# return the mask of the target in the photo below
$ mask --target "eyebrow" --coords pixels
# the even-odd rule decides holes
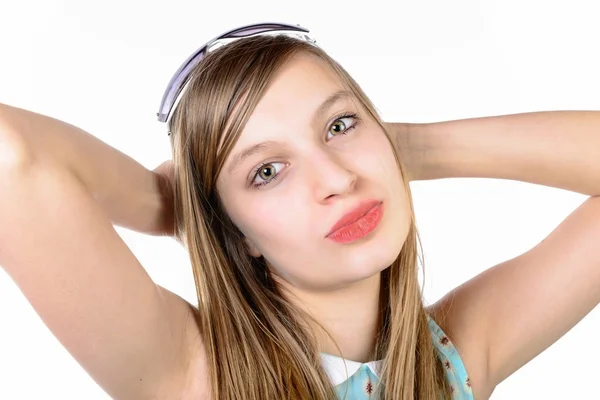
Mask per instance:
[[[281,143],[274,141],[266,141],[254,145],[247,148],[235,156],[234,157],[228,169],[229,173],[231,174],[243,163],[245,159],[255,154],[259,153],[272,147],[276,146]]]
[[[227,171],[231,174],[249,157],[280,144],[280,142],[274,141],[264,141],[249,147],[234,156]],[[336,103],[344,99],[352,98],[353,96],[348,90],[341,90],[334,93],[321,103],[314,113],[312,118],[313,122],[319,119]]]
[[[313,116],[313,122],[314,122],[321,118],[333,105],[339,101],[352,98],[352,94],[346,90],[341,90],[336,92],[331,95],[318,107]]]

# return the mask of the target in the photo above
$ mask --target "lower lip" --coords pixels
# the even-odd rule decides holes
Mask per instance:
[[[349,225],[343,227],[330,234],[328,238],[335,242],[343,244],[353,242],[366,236],[376,229],[382,218],[383,212],[382,205],[381,203],[371,209],[361,218]]]

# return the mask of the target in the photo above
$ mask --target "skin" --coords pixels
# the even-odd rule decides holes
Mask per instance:
[[[331,68],[315,56],[301,54],[296,56],[278,73],[271,86],[254,111],[234,148],[228,158],[217,183],[225,209],[245,236],[251,254],[256,257],[264,256],[274,276],[288,292],[292,302],[309,310],[335,339],[346,358],[358,361],[371,361],[378,305],[380,272],[389,266],[400,253],[409,228],[410,212],[407,196],[391,145],[382,129],[352,95],[342,97],[318,116],[314,113],[328,97],[345,89]],[[347,244],[339,244],[325,237],[337,220],[360,202],[369,199],[383,200],[384,212],[382,220],[376,229],[364,238]],[[244,149],[264,141],[277,141],[277,145],[249,157],[230,174],[229,169],[235,156]],[[253,171],[264,162],[276,178],[257,188],[248,184],[265,182],[269,175],[254,176]],[[341,355],[329,338],[323,338],[325,345],[324,352]],[[337,118],[346,113],[356,113],[358,118]]]
[[[113,223],[147,233],[167,232],[169,185],[159,185],[157,175],[83,130],[51,117],[0,104],[0,244],[0,266],[11,277],[49,329],[93,379],[111,398],[160,399],[206,399],[210,390],[204,344],[194,321],[191,304],[154,282],[114,229]],[[469,177],[510,179],[569,190],[591,196],[536,246],[521,255],[502,262],[456,288],[428,310],[457,347],[468,372],[475,399],[488,399],[494,387],[558,340],[600,303],[600,256],[597,239],[600,235],[600,170],[598,163],[600,112],[569,111],[522,114],[414,125],[396,124],[395,140],[406,144],[402,160],[415,180]],[[290,288],[307,297],[326,299],[329,293],[358,292],[358,282],[368,283],[379,267],[375,264],[326,264],[328,280],[315,288],[316,269],[295,269],[274,254],[264,253],[274,272],[287,273]],[[398,181],[373,180],[378,175],[354,170],[347,164],[345,170],[357,176],[346,191],[323,190],[339,180],[317,180],[317,173],[310,182],[322,183],[309,194],[322,193],[303,206],[315,212],[337,201],[335,212],[344,213],[342,201],[363,196],[390,195],[382,190]],[[360,135],[337,138],[317,149],[332,158],[316,158],[328,168],[318,173],[329,177],[342,166],[354,160],[340,157]],[[330,222],[313,219],[298,224],[310,227],[301,232],[307,248],[334,259],[336,252],[315,238],[338,217],[337,213]],[[241,217],[235,221],[244,229],[250,251],[258,257],[265,245],[248,211],[245,228]],[[304,177],[300,147],[288,147],[289,154],[278,154],[300,173],[288,177]],[[401,218],[391,218],[388,210],[379,229],[385,231],[389,219],[394,221],[392,231],[404,228]],[[359,245],[344,248],[361,256],[370,247],[367,239]],[[261,195],[271,195],[291,184],[284,178]],[[370,297],[361,297],[362,315],[371,315]],[[382,146],[378,159],[387,166],[389,148]],[[328,328],[340,343],[345,336],[330,323]],[[371,240],[385,243],[379,232]],[[381,247],[387,256],[395,253],[388,247]],[[356,337],[370,337],[371,333],[357,332]],[[254,210],[260,209],[261,202],[253,202]],[[375,133],[368,146],[379,140]],[[339,143],[349,143],[338,153]],[[376,289],[361,288],[368,295]]]

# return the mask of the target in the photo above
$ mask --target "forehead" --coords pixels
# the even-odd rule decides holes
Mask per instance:
[[[279,140],[276,133],[283,134],[288,132],[294,124],[300,124],[307,129],[314,112],[324,100],[334,93],[344,89],[340,78],[325,61],[316,56],[302,53],[296,55],[278,71],[263,97],[255,108],[237,142],[232,153],[260,140]]]

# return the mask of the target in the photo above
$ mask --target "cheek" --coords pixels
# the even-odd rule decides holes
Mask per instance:
[[[309,222],[306,195],[301,188],[307,185],[279,185],[270,189],[251,189],[234,192],[221,191],[221,199],[229,216],[240,231],[257,245],[264,248],[267,242],[269,247],[283,245],[288,246],[300,237],[305,237]]]
[[[276,246],[280,243],[285,244],[293,240],[297,231],[301,229],[298,225],[298,219],[302,209],[295,209],[296,206],[285,200],[280,198],[271,198],[267,196],[260,196],[254,195],[252,201],[242,201],[238,204],[236,213],[237,217],[235,221],[242,232],[260,247],[264,247],[267,242],[269,246]],[[294,213],[289,211],[294,209]]]
[[[357,143],[354,160],[360,165],[359,168],[374,180],[379,181],[383,181],[388,184],[393,183],[401,183],[401,173],[396,161],[391,143],[387,139],[383,132],[373,132],[369,136],[365,135],[365,139]]]

